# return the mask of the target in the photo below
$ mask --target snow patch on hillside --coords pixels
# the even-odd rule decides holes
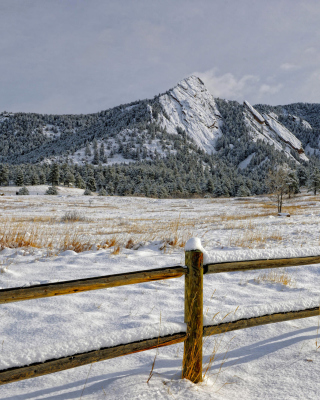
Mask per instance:
[[[239,169],[243,169],[247,167],[249,164],[252,158],[254,157],[255,153],[255,152],[251,154],[246,158],[246,159],[241,162],[240,163],[238,166]]]

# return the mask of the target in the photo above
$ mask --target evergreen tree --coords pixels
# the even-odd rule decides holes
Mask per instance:
[[[308,179],[308,175],[305,167],[304,167],[300,165],[297,170],[297,176],[299,180],[299,186],[305,186],[307,183]]]
[[[49,181],[52,185],[53,186],[59,185],[60,174],[59,165],[60,164],[54,163],[51,166],[50,172],[49,175]]]
[[[1,164],[0,167],[0,185],[9,185],[9,169],[7,165],[3,164]]]
[[[291,197],[291,195],[298,193],[299,193],[299,180],[295,171],[291,170],[289,171],[288,172],[287,179],[288,195],[290,199]]]
[[[87,143],[86,145],[85,152],[86,157],[87,156],[91,156],[92,155],[89,143]]]
[[[72,186],[75,182],[75,178],[73,173],[68,169],[64,177],[64,185],[66,186],[70,186],[70,183]]]
[[[80,174],[81,173],[77,173],[75,177],[75,187],[82,189],[85,189],[86,187],[85,181],[83,179]]]
[[[102,163],[107,163],[107,158],[105,154],[105,149],[103,141],[100,146],[99,154],[99,158]]]
[[[98,165],[99,163],[99,154],[98,149],[96,146],[94,149],[94,156],[92,162],[94,165]]]
[[[37,172],[35,171],[34,171],[31,176],[31,185],[38,185],[40,184],[40,180]]]
[[[24,176],[22,171],[20,167],[17,171],[15,179],[15,185],[18,186],[23,186],[24,184]]]
[[[96,190],[96,183],[95,179],[93,175],[89,175],[87,179],[86,184],[87,190],[88,188],[91,192],[95,192]]]
[[[320,173],[319,169],[315,167],[311,172],[308,181],[308,189],[309,191],[313,191],[313,194],[316,195],[318,190],[320,190]]]

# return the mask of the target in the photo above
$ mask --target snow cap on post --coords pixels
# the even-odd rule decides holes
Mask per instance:
[[[190,238],[187,242],[185,246],[185,251],[189,251],[198,250],[202,252],[203,254],[203,262],[206,263],[207,263],[209,259],[208,254],[204,248],[202,247],[201,240],[200,238]]]
[[[187,242],[185,246],[185,251],[199,250],[202,251],[204,250],[201,244],[201,240],[198,238],[190,238]]]

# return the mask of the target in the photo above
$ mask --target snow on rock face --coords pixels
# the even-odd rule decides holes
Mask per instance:
[[[176,127],[179,127],[186,131],[189,136],[194,139],[195,143],[206,152],[210,153],[215,151],[215,144],[216,140],[221,134],[219,125],[222,118],[213,97],[208,91],[201,80],[195,76],[191,76],[183,80],[174,88],[160,97],[160,101],[170,120],[163,116],[161,118],[161,125],[167,129],[168,133],[177,134]]]
[[[288,157],[292,157],[290,153],[290,149],[297,150],[302,160],[308,161],[303,149],[302,144],[288,129],[279,122],[273,113],[262,115],[257,111],[246,101],[244,103],[244,113],[246,124],[250,129],[250,133],[254,140],[261,139],[269,144],[273,144],[278,151],[284,150]]]

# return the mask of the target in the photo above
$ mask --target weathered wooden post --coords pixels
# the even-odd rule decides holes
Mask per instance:
[[[182,378],[186,378],[194,383],[202,382],[202,347],[203,325],[203,254],[200,239],[194,238],[188,241],[186,245],[185,256],[185,264],[188,270],[185,276],[185,323],[187,323],[187,338],[184,343],[183,367],[182,374]]]

